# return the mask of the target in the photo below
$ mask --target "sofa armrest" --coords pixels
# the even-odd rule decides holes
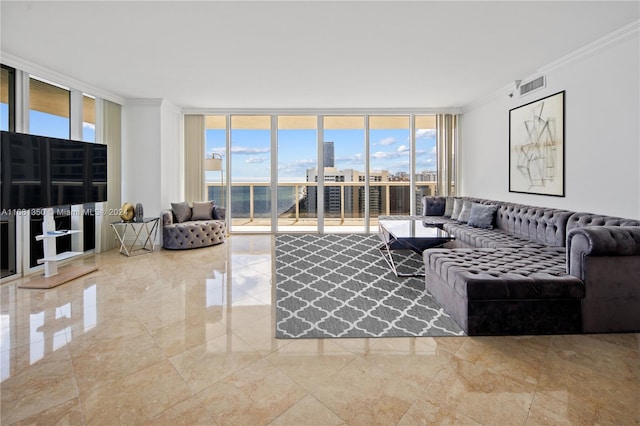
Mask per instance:
[[[578,277],[584,280],[585,270],[585,258],[589,256],[629,256],[640,255],[640,227],[634,226],[594,226],[590,227],[575,228],[570,231],[567,236],[567,273]]]
[[[173,218],[174,218],[172,210],[165,210],[161,212],[162,226],[165,226],[172,225],[174,221]]]

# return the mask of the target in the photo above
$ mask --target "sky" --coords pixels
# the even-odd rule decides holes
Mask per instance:
[[[236,130],[231,131],[231,160],[232,180],[237,181],[269,181],[271,167],[270,130]],[[278,181],[305,181],[307,169],[317,167],[317,135],[315,130],[278,130]],[[386,170],[393,174],[400,172],[409,172],[410,154],[409,129],[370,130],[370,168],[374,171]],[[365,150],[365,129],[347,130],[338,130],[324,129],[324,141],[334,141],[335,165],[339,170],[352,169],[364,172]],[[418,129],[416,133],[416,171],[436,170],[435,129]],[[206,133],[206,152],[209,157],[214,152],[225,157],[225,130],[215,130],[209,129]],[[211,176],[207,176],[207,180],[218,181],[217,172],[212,172]]]
[[[249,130],[231,129],[232,179],[236,181],[269,181],[271,164],[270,130]],[[315,128],[307,130],[278,130],[278,180],[284,182],[305,181],[307,170],[317,168],[317,137]],[[388,171],[392,174],[400,172],[409,172],[410,152],[409,129],[372,129],[369,134],[370,148],[370,167],[372,171]],[[339,170],[353,169],[364,173],[365,149],[365,129],[324,129],[324,140],[334,142],[335,165]],[[30,128],[29,133],[60,138],[69,138],[69,119],[36,111],[30,111]],[[417,129],[416,134],[416,171],[431,171],[436,170],[435,129]],[[214,152],[225,156],[225,130],[217,130],[207,129],[206,134],[206,143],[205,151],[208,157]],[[95,126],[89,123],[84,123],[82,141],[95,141]],[[1,121],[0,129],[6,130],[6,104],[0,104]],[[220,178],[218,172],[207,172],[206,179],[216,183]]]
[[[34,135],[47,136],[65,139],[70,139],[70,122],[68,118],[58,116],[33,110],[29,112],[29,133]],[[95,142],[95,125],[88,123],[83,123],[83,131],[82,140],[88,142]],[[7,104],[3,103],[0,106],[0,130],[8,131],[8,113]]]

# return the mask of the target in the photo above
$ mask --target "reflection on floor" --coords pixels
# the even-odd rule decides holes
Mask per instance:
[[[189,251],[164,251],[126,259],[115,250],[88,259],[99,264],[99,271],[51,290],[17,289],[17,281],[0,286],[2,335],[0,340],[1,424],[44,424],[276,424],[291,425],[452,423],[457,424],[638,424],[640,420],[640,334],[474,338],[464,337],[423,338],[274,340],[273,236],[234,235],[223,245]]]

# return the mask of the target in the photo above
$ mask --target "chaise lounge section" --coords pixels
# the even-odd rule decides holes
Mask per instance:
[[[424,222],[428,225],[442,227],[457,238],[452,249],[432,249],[424,252],[426,288],[468,335],[597,333],[604,332],[631,332],[640,330],[640,222],[636,220],[464,197],[459,202],[473,208],[495,212],[488,226],[478,226],[473,217],[447,216],[445,197],[424,197],[423,202]]]

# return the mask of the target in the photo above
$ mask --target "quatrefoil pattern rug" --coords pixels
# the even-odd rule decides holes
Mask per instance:
[[[382,242],[377,234],[278,234],[276,240],[276,338],[299,338],[429,336],[463,335],[462,330],[442,309],[424,288],[424,278],[399,278],[391,271],[378,249]],[[423,265],[422,257],[409,251],[394,251],[393,255],[400,272],[419,272]]]

